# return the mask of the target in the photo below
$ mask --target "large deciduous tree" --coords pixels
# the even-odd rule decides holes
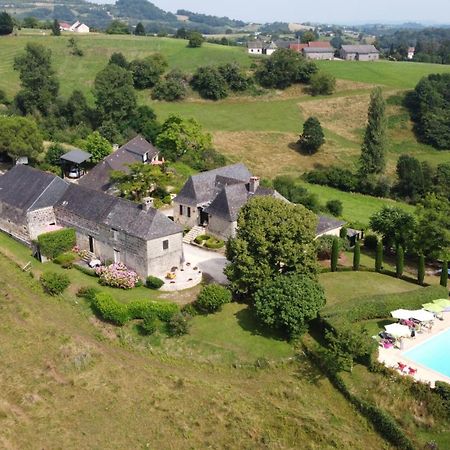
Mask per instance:
[[[59,84],[52,66],[51,59],[51,51],[40,44],[34,43],[28,43],[25,48],[25,52],[15,58],[14,65],[14,69],[19,71],[19,76],[22,88],[17,95],[15,101],[20,111],[24,114],[28,114],[37,111],[45,115],[48,114],[57,97],[59,89]]]
[[[92,155],[90,161],[95,164],[101,161],[112,152],[112,147],[109,141],[100,135],[99,131],[95,131],[87,137],[83,146],[86,151]]]
[[[14,24],[12,19],[10,15],[4,11],[5,12],[0,12],[0,35],[8,35],[12,33],[14,28]]]
[[[204,133],[200,124],[195,119],[184,119],[178,116],[172,115],[162,125],[160,134],[159,134],[156,141],[157,146],[161,151],[162,155],[168,160],[175,161],[187,154],[192,153],[200,155],[206,150],[212,148],[212,138],[210,134]]]
[[[226,254],[230,264],[226,267],[225,272],[230,281],[232,290],[240,297],[250,301],[252,296],[263,283],[281,273],[296,273],[314,278],[317,272],[315,237],[317,222],[316,215],[301,205],[294,205],[272,197],[254,197],[241,209],[238,219],[238,228],[236,237],[229,240],[227,244]]]
[[[204,98],[214,100],[219,100],[228,97],[228,87],[225,79],[217,67],[211,66],[207,67],[202,67],[198,68],[192,79],[191,84],[194,89]]]
[[[262,323],[276,331],[280,332],[290,338],[294,338],[299,336],[306,331],[308,322],[316,318],[318,313],[325,305],[326,301],[324,291],[317,281],[307,276],[294,274],[288,275],[277,275],[274,279],[270,279],[257,290],[254,296],[254,306],[257,317]]]
[[[382,93],[381,88],[377,88],[372,91],[368,115],[368,122],[365,133],[360,159],[360,164],[359,171],[362,177],[371,174],[380,174],[384,172],[386,163],[385,157],[387,140],[386,139],[386,127],[387,127],[385,110],[386,106]]]
[[[450,252],[450,205],[447,199],[432,194],[428,194],[417,208],[418,223],[416,233],[416,248],[427,258],[438,259],[447,256]]]
[[[160,79],[161,76],[167,68],[168,64],[165,57],[158,53],[157,54],[141,59],[134,60],[129,64],[129,68],[132,73],[134,86],[138,89],[144,89],[153,87]]]
[[[0,152],[6,152],[12,159],[16,160],[20,157],[25,157],[36,158],[38,154],[42,151],[43,139],[35,121],[30,118],[11,116],[0,117]]]
[[[374,231],[382,235],[384,245],[388,248],[399,246],[401,246],[405,249],[412,249],[414,234],[416,226],[416,222],[414,216],[411,214],[398,207],[384,206],[381,210],[371,216],[370,221],[370,228]]]
[[[129,120],[133,115],[137,104],[136,95],[133,86],[133,80],[132,75],[129,71],[114,64],[110,64],[101,71],[96,77],[94,84],[94,94],[96,98],[96,104],[99,115],[102,122],[111,121],[120,129],[124,128]]]
[[[322,127],[319,120],[315,117],[309,117],[305,122],[303,126],[303,132],[298,142],[301,148],[310,154],[316,153],[319,149],[324,143],[325,139]]]

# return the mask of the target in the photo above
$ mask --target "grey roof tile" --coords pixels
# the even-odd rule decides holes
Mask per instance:
[[[74,149],[61,156],[60,160],[63,160],[77,164],[80,164],[90,159],[92,155],[91,154],[80,149]]]
[[[345,225],[345,222],[332,218],[325,216],[319,216],[319,221],[317,227],[316,232],[317,236],[327,232]]]
[[[379,53],[379,52],[374,45],[342,45],[342,49],[348,53],[357,53],[364,54],[375,53]]]

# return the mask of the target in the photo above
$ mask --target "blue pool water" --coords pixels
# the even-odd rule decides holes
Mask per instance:
[[[444,375],[450,378],[450,328],[448,330],[438,335],[410,350],[405,353],[405,357],[415,362]]]

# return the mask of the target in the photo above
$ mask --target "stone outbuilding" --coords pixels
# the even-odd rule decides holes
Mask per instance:
[[[374,45],[342,45],[340,52],[341,58],[345,60],[368,61],[374,61],[379,60],[379,52]]]

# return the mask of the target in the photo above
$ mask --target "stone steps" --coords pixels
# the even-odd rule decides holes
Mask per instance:
[[[198,236],[206,233],[206,229],[204,227],[200,226],[194,226],[183,238],[183,243],[190,244],[195,240]]]

